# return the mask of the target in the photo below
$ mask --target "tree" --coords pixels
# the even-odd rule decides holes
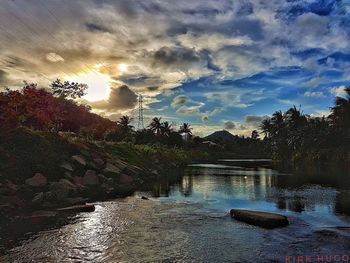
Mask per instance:
[[[73,99],[80,98],[86,94],[88,87],[86,84],[82,84],[75,82],[71,82],[67,81],[61,82],[62,81],[58,79],[54,81],[53,81],[50,86],[52,90],[54,95],[56,95],[60,97],[69,98],[69,97]]]
[[[161,118],[155,117],[154,117],[148,127],[152,131],[158,136],[161,134],[162,128]]]
[[[331,108],[331,114],[329,117],[331,121],[331,123],[335,130],[339,131],[348,132],[349,132],[350,128],[350,86],[344,89],[345,93],[345,97],[336,97],[335,104],[335,106]]]
[[[270,138],[272,133],[272,126],[271,119],[269,118],[263,120],[260,126],[260,128],[262,132],[265,136],[265,138]]]
[[[253,130],[251,134],[251,139],[256,140],[260,139],[259,138],[259,134],[257,130]]]
[[[169,137],[173,129],[171,123],[170,125],[168,121],[166,121],[162,123],[161,126],[161,135],[164,136]]]
[[[121,117],[119,121],[117,121],[117,124],[121,126],[122,129],[126,132],[128,132],[133,129],[133,126],[130,124],[132,120],[129,116],[125,115]]]
[[[192,130],[191,125],[187,123],[183,123],[180,127],[179,132],[181,134],[186,134],[188,136],[192,136]]]

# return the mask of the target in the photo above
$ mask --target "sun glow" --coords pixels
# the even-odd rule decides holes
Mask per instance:
[[[99,73],[95,71],[94,72],[84,73],[77,76],[73,76],[68,80],[75,82],[76,82],[89,85],[88,86],[87,94],[83,97],[83,98],[89,101],[92,101],[105,100],[109,98],[110,90],[110,86],[111,78],[107,75]]]
[[[118,67],[119,71],[122,73],[124,73],[128,71],[128,67],[127,64],[121,63],[123,64],[119,64]]]

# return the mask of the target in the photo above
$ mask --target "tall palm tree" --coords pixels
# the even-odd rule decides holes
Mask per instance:
[[[132,120],[129,116],[125,115],[121,117],[119,121],[117,121],[117,123],[122,129],[123,130],[128,132],[129,131],[134,127],[130,124]]]
[[[271,119],[269,118],[263,120],[260,126],[260,129],[265,136],[266,138],[270,138],[272,131],[272,126]]]
[[[284,126],[284,115],[281,110],[280,111],[276,111],[276,112],[272,114],[271,122],[272,126],[272,135],[276,135],[280,133]]]
[[[168,121],[166,121],[162,123],[161,126],[161,133],[164,137],[165,136],[169,137],[173,129],[171,123],[170,125]]]
[[[349,129],[350,129],[350,86],[344,89],[345,93],[345,97],[336,97],[335,104],[335,106],[331,108],[331,114],[329,117],[331,121],[332,126],[338,130],[342,130],[345,131]]]
[[[285,114],[285,118],[289,126],[293,128],[299,127],[306,123],[307,119],[305,115],[299,110],[297,109],[295,105],[293,105],[293,107],[288,110]]]
[[[158,137],[161,133],[162,129],[161,117],[157,118],[159,117],[154,117],[148,127],[149,127],[151,131],[153,131]]]
[[[182,123],[184,124],[180,126],[179,133],[181,134],[185,134],[189,136],[192,136],[192,130],[191,125],[187,123]]]

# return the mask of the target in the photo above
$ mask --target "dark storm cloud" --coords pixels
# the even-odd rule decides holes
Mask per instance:
[[[129,109],[133,108],[136,104],[137,100],[137,96],[128,86],[124,85],[117,88],[112,88],[109,99],[107,100],[92,102],[90,103],[94,108],[106,110],[112,110]]]
[[[249,116],[245,116],[245,124],[249,126],[251,126],[258,127],[264,119],[268,118],[268,116],[263,116],[247,115]]]
[[[156,65],[160,65],[160,66],[164,65],[181,64],[188,64],[195,63],[200,61],[200,54],[195,51],[194,49],[190,49],[178,47],[176,48],[162,47],[162,48],[153,53],[154,63]]]
[[[234,122],[230,121],[225,121],[224,124],[224,129],[229,130],[231,130],[235,128],[236,126]]]
[[[102,25],[100,25],[93,23],[86,23],[85,25],[86,29],[90,32],[98,32],[107,33],[111,33],[111,30],[106,27]]]
[[[184,95],[179,95],[175,97],[172,102],[171,105],[173,108],[177,108],[182,106],[184,105],[190,100],[189,97],[188,97]]]

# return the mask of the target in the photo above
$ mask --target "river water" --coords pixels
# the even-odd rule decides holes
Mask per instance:
[[[24,238],[13,248],[0,257],[0,262],[297,262],[293,256],[302,256],[305,262],[339,262],[350,261],[350,186],[344,179],[337,180],[337,175],[330,174],[325,177],[286,174],[264,167],[247,168],[242,166],[242,162],[235,160],[223,160],[221,164],[199,164],[188,167],[177,183],[155,183],[147,191],[137,192],[132,197],[105,202],[96,203],[96,211],[91,213],[80,213],[64,219],[57,219],[40,231],[34,230],[29,226]],[[291,225],[270,231],[233,220],[227,214],[231,208],[238,208],[276,212],[287,215]],[[142,195],[148,196],[151,200],[141,200]],[[13,233],[18,228],[23,230],[23,226],[14,226]],[[305,261],[307,256],[311,261]]]

